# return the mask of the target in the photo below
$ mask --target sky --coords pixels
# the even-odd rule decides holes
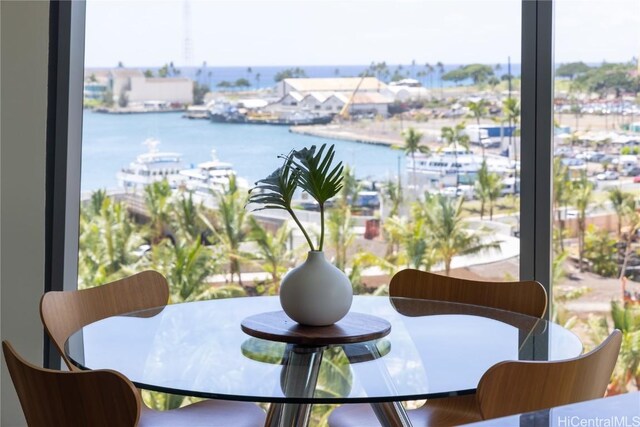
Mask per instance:
[[[521,0],[292,0],[288,1],[256,0],[209,1],[183,0],[160,1],[152,0],[87,0],[85,63],[88,67],[113,67],[120,61],[129,67],[157,66],[172,61],[178,66],[207,64],[213,66],[324,65],[362,65],[381,60],[389,64],[432,63],[458,64],[476,62],[491,64],[506,63],[508,55],[514,63],[520,62]],[[590,63],[627,61],[640,55],[640,0],[556,0],[555,21],[555,63],[581,60]]]

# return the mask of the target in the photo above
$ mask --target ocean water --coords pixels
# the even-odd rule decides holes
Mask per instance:
[[[288,66],[259,66],[251,67],[251,73],[247,67],[215,67],[203,65],[198,67],[191,66],[177,67],[181,76],[187,77],[213,88],[222,81],[234,82],[240,78],[248,79],[253,88],[261,88],[272,87],[275,83],[274,78],[277,73],[285,69],[298,67],[303,69],[308,77],[320,78],[325,77],[350,77],[357,76],[368,68],[368,65],[360,65]],[[424,87],[431,88],[449,87],[457,85],[451,81],[440,81],[440,74],[436,69],[430,76],[419,78]],[[411,78],[417,78],[417,73],[425,70],[424,64],[417,64],[413,66],[409,64],[402,64],[401,74]],[[508,73],[508,64],[500,64],[500,69],[494,71],[498,77]],[[511,64],[511,74],[518,77],[521,73],[520,64]],[[462,64],[443,64],[444,73],[459,68]],[[143,71],[148,69],[157,74],[159,67],[136,67]],[[391,74],[397,69],[398,64],[388,64],[388,68]],[[90,76],[92,68],[87,68],[86,73]],[[467,84],[471,83],[470,79],[460,84]],[[260,74],[258,81],[255,77]],[[431,64],[434,68],[436,64]]]
[[[142,144],[148,137],[160,140],[159,150],[181,153],[187,166],[210,160],[212,148],[216,150],[219,160],[232,163],[238,175],[245,178],[251,183],[266,176],[282,164],[275,156],[288,153],[292,149],[323,143],[336,144],[336,159],[355,168],[357,177],[382,180],[397,176],[398,168],[404,170],[405,157],[402,151],[386,147],[346,141],[330,140],[290,133],[287,126],[278,126],[212,123],[207,120],[190,120],[182,118],[180,113],[162,113],[119,115],[96,113],[85,109],[83,117],[82,170],[81,185],[82,192],[117,188],[116,173],[148,149]]]

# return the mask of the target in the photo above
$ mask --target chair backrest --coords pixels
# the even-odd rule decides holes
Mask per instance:
[[[515,312],[540,318],[544,315],[547,307],[547,294],[541,284],[535,281],[505,282],[487,282],[462,279],[445,276],[413,269],[405,269],[395,274],[391,280],[389,292],[391,297],[401,297],[433,300],[477,305]]]
[[[129,380],[116,371],[102,370],[79,372],[64,372],[40,368],[29,363],[20,357],[7,341],[2,341],[3,351],[8,368],[28,425],[32,427],[58,426],[73,427],[110,427],[115,426],[132,427],[136,425],[139,418],[141,401],[135,388]]]
[[[160,273],[153,271],[145,271],[123,279],[89,289],[74,291],[50,292],[43,294],[40,305],[40,315],[46,331],[54,343],[64,361],[71,370],[78,370],[65,355],[64,348],[65,343],[72,334],[84,326],[96,321],[112,316],[167,305],[169,298],[169,289],[167,281]]]
[[[477,399],[483,418],[488,419],[549,408],[603,397],[616,363],[621,344],[622,334],[616,329],[600,346],[588,353],[573,359],[551,362],[529,361],[505,361],[492,366],[480,379],[477,391]]]

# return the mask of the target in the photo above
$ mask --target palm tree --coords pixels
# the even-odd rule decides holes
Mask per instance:
[[[441,99],[444,98],[443,91],[443,82],[442,77],[444,73],[444,67],[443,63],[439,61],[439,62],[436,63],[436,68],[438,69],[440,85]]]
[[[173,227],[178,237],[183,240],[193,241],[201,238],[201,234],[205,227],[200,218],[200,214],[203,210],[203,203],[196,204],[193,199],[193,194],[190,192],[183,192],[180,197],[171,207],[171,218],[173,222]]]
[[[85,206],[82,206],[82,213],[92,216],[100,215],[104,203],[108,196],[105,189],[99,189],[91,194],[89,204]]]
[[[553,165],[553,203],[557,218],[559,230],[558,237],[560,252],[564,251],[564,233],[566,213],[566,207],[569,202],[571,195],[571,182],[569,179],[568,167],[563,164],[561,158],[555,157]],[[562,211],[563,207],[565,211],[565,214],[563,218]]]
[[[390,206],[387,216],[396,216],[399,214],[400,208],[403,202],[403,195],[401,182],[399,176],[397,181],[389,180],[383,183],[383,197],[389,202]]]
[[[349,166],[350,165],[345,165],[342,174],[342,188],[339,193],[339,203],[344,205],[353,204],[355,201],[359,192],[361,191],[362,185],[356,178],[355,169]]]
[[[251,228],[250,237],[257,245],[257,250],[253,255],[253,259],[259,261],[263,270],[270,274],[274,293],[277,293],[278,287],[282,276],[295,261],[295,257],[293,251],[289,248],[292,232],[286,222],[274,233],[269,231],[259,224],[255,217],[250,217]]]
[[[482,220],[484,216],[485,207],[486,203],[489,199],[488,190],[489,173],[486,161],[484,159],[478,171],[477,175],[477,179],[474,186],[475,193],[481,204],[480,207],[480,215]]]
[[[392,241],[397,242],[401,250],[397,250],[392,254],[387,254],[387,260],[393,261],[395,265],[407,265],[412,268],[430,271],[438,260],[431,241],[428,237],[429,233],[427,218],[422,205],[418,203],[413,203],[409,217],[399,217],[395,216],[388,218],[384,225],[386,233],[391,237]]]
[[[629,386],[636,390],[640,385],[640,310],[636,305],[628,304],[622,304],[617,301],[611,301],[611,307],[610,318],[613,322],[612,328],[622,330],[622,343],[616,365],[607,392],[608,396],[628,392]],[[590,317],[588,322],[589,332],[593,342],[602,342],[597,340],[608,337],[611,329],[608,322],[607,317]]]
[[[483,118],[488,114],[488,108],[489,104],[485,99],[480,99],[478,102],[470,101],[467,106],[471,114],[476,120],[477,125],[478,129],[478,142],[482,148],[482,154],[483,160],[485,157],[485,149],[484,144],[482,144],[481,136],[480,121]]]
[[[486,183],[487,199],[488,197],[490,219],[492,222],[493,218],[493,213],[495,204],[498,199],[502,194],[503,187],[501,178],[499,174],[495,173],[489,173],[487,177]]]
[[[402,264],[398,261],[401,242],[405,234],[405,230],[407,226],[407,221],[406,217],[401,217],[397,215],[390,216],[384,221],[383,226],[384,235],[387,241],[387,246],[384,258],[399,265]]]
[[[152,247],[152,267],[162,273],[170,284],[170,297],[172,303],[209,299],[209,292],[212,286],[207,283],[207,277],[214,273],[218,266],[218,261],[209,247],[205,246],[198,240],[189,243],[181,242],[171,243],[167,239]]]
[[[621,230],[623,217],[631,206],[633,206],[634,202],[632,194],[624,191],[619,187],[615,187],[608,190],[608,199],[612,205],[616,214],[617,218],[617,235],[619,239],[621,236]]]
[[[503,101],[503,113],[507,120],[509,124],[510,131],[509,138],[509,146],[513,147],[514,155],[514,196],[516,195],[518,186],[517,185],[517,169],[518,155],[516,145],[513,139],[515,132],[511,128],[512,126],[516,128],[520,118],[520,109],[519,102],[514,98],[508,98]]]
[[[101,191],[93,194],[87,209],[82,209],[79,226],[78,287],[82,289],[106,283],[123,277],[138,270],[137,265],[143,262],[138,250],[145,242],[143,238],[142,231],[129,216],[125,207],[122,203],[114,201]]]
[[[580,272],[584,271],[583,261],[584,255],[584,241],[586,230],[586,215],[588,207],[592,200],[593,194],[593,184],[587,179],[586,172],[582,172],[579,179],[573,182],[572,189],[573,201],[578,212],[577,222],[578,224],[578,240],[579,266]]]
[[[428,154],[430,151],[428,146],[419,144],[424,134],[411,127],[410,127],[403,133],[404,139],[404,146],[403,148],[406,155],[410,155],[412,160],[413,184],[414,192],[417,186],[416,179],[416,166],[415,155],[417,152],[425,154]]]
[[[627,264],[632,251],[632,242],[637,233],[640,228],[640,214],[638,214],[635,200],[631,199],[625,204],[623,211],[623,217],[627,227],[625,243],[625,248],[623,262],[620,271],[620,279],[625,278]]]
[[[617,276],[619,267],[618,260],[618,256],[619,252],[617,248],[618,241],[611,236],[610,232],[606,229],[599,229],[591,223],[587,228],[585,236],[585,257],[590,263],[590,271],[602,277],[612,277]]]
[[[231,176],[229,183],[223,190],[214,190],[213,193],[217,208],[213,213],[212,217],[213,221],[205,215],[201,215],[201,218],[213,235],[214,244],[220,245],[221,249],[228,261],[230,277],[232,283],[237,273],[239,286],[243,286],[241,274],[241,260],[246,258],[245,254],[241,253],[240,248],[241,244],[246,241],[250,232],[250,225],[247,212],[245,208],[247,201],[247,195],[239,190],[235,177]]]
[[[144,188],[144,195],[145,205],[150,218],[151,234],[151,239],[154,244],[163,239],[167,234],[167,228],[170,222],[171,204],[170,200],[172,191],[169,184],[166,180],[163,180],[152,183]]]
[[[458,165],[458,144],[467,150],[469,150],[469,137],[464,132],[466,123],[462,122],[452,127],[441,127],[441,136],[446,146],[453,146],[454,150],[455,163]],[[459,168],[457,168],[456,177],[456,188],[459,188],[459,177],[460,173]]]
[[[425,208],[426,217],[429,230],[429,237],[432,242],[432,246],[440,259],[444,262],[445,275],[450,276],[451,262],[455,256],[476,254],[493,249],[500,250],[500,242],[493,241],[489,243],[484,243],[479,234],[473,234],[468,231],[462,216],[462,209],[463,199],[455,200],[439,195],[430,200]]]
[[[345,271],[347,260],[347,254],[349,249],[355,240],[355,234],[353,231],[354,222],[351,217],[351,211],[349,205],[341,204],[337,207],[330,210],[327,220],[328,240],[329,246],[334,249],[335,253],[334,265],[341,270]]]
[[[425,63],[424,67],[425,69],[424,75],[429,77],[429,87],[431,91],[433,88],[433,80],[432,78],[434,70],[434,67],[428,63]]]

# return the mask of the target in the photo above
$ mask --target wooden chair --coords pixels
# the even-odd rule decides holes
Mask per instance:
[[[533,281],[507,282],[488,282],[460,279],[412,269],[405,269],[394,275],[390,282],[389,293],[391,297],[400,297],[461,303],[482,306],[514,312],[540,318],[544,315],[547,307],[547,293],[540,283]]]
[[[53,292],[47,292],[42,296],[40,304],[40,314],[45,329],[68,368],[73,371],[80,371],[67,357],[64,350],[64,346],[69,337],[84,326],[99,320],[109,317],[130,312],[165,306],[169,300],[169,287],[167,281],[160,273],[153,271],[145,271],[107,284],[84,290]]]
[[[477,393],[473,395],[442,399],[432,399],[419,409],[407,411],[414,426],[451,426],[554,407],[603,397],[615,365],[621,344],[622,334],[616,329],[600,346],[588,353],[573,359],[549,362],[531,361],[507,361],[496,364],[483,375],[478,384]],[[338,407],[329,417],[329,427],[359,427],[380,425],[369,405],[355,404]]]
[[[139,426],[143,427],[208,426],[259,426],[264,424],[264,414],[260,417],[245,416],[243,421],[239,416],[229,415],[210,419],[210,412],[203,409],[196,404],[168,412],[170,416],[159,416],[153,411],[140,411],[143,406],[137,388],[125,377],[114,370],[104,370],[73,372],[51,370],[40,368],[29,363],[19,356],[7,341],[2,341],[3,351],[7,365],[27,422],[30,427],[108,427],[117,426],[128,427]],[[241,416],[243,408],[234,408]],[[231,406],[237,406],[235,402],[229,402]]]
[[[40,303],[40,314],[44,327],[65,363],[71,371],[82,371],[71,362],[65,353],[64,348],[66,342],[72,334],[84,326],[107,317],[153,308],[163,308],[169,301],[169,286],[164,276],[154,271],[143,271],[132,276],[93,288],[75,291],[49,292],[44,294]],[[180,417],[188,407],[191,414],[197,413],[202,419],[215,420],[228,420],[218,425],[262,425],[265,415],[257,405],[250,403],[213,400],[206,400],[187,407],[169,411],[156,411],[148,408],[143,402],[141,406],[145,421],[153,420],[159,425],[170,425],[170,420],[174,417]],[[211,425],[208,420],[204,425]]]

